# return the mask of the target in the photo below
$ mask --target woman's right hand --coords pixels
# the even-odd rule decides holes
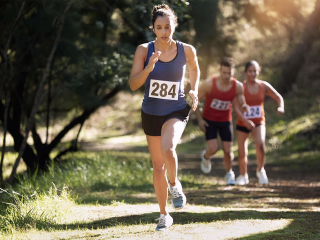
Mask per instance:
[[[205,133],[206,131],[206,127],[208,127],[209,126],[207,122],[203,119],[200,120],[198,125],[201,131]]]
[[[255,124],[250,120],[248,120],[244,122],[247,129],[251,131],[254,127],[255,129]]]
[[[158,51],[156,53],[155,51],[149,59],[148,65],[146,66],[145,71],[146,69],[149,73],[153,71],[155,64],[158,60],[161,53],[162,52]]]

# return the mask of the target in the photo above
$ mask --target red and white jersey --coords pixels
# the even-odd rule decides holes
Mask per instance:
[[[217,87],[217,81],[216,77],[212,77],[213,84],[212,88],[210,92],[210,93],[206,95],[205,100],[205,104],[203,112],[203,118],[204,118],[211,121],[224,122],[232,121],[232,114],[231,112],[232,102],[236,95],[236,79],[232,77],[232,85],[231,89],[226,92],[219,91]]]
[[[249,113],[245,112],[244,117],[250,120],[256,125],[266,124],[265,123],[264,100],[264,92],[263,87],[261,83],[257,82],[259,86],[259,90],[257,94],[250,94],[247,88],[247,84],[245,80],[243,83],[244,91],[244,95],[246,103],[248,104],[250,109]],[[246,127],[244,123],[238,119],[236,124],[240,126]]]

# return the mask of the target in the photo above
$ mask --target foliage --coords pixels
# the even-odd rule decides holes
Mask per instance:
[[[152,189],[152,166],[148,155],[129,153],[110,153],[105,151],[98,153],[93,153],[79,152],[69,156],[60,164],[54,164],[50,167],[48,172],[44,172],[40,177],[31,177],[26,173],[20,176],[19,183],[15,189],[18,191],[24,192],[30,194],[36,189],[47,189],[51,186],[52,182],[56,185],[58,189],[62,189],[66,184],[74,196],[78,195],[80,201],[84,194],[92,190],[116,191],[118,189],[126,189],[137,190]],[[39,178],[43,179],[39,182]]]
[[[149,27],[150,11],[154,5],[163,2],[159,0],[147,1],[128,0],[114,1],[71,1],[72,7],[65,13],[66,17],[64,23],[60,21],[68,3],[64,1],[39,1],[21,2],[5,1],[0,11],[1,29],[3,33],[0,38],[1,64],[0,92],[1,96],[0,109],[0,118],[3,124],[7,115],[7,128],[14,140],[14,149],[18,152],[25,133],[25,127],[35,101],[34,97],[49,61],[48,56],[54,43],[58,27],[63,23],[63,28],[42,93],[41,103],[32,128],[33,147],[28,144],[22,156],[28,168],[33,172],[39,167],[45,170],[50,163],[52,153],[70,130],[79,127],[79,132],[68,148],[56,156],[60,157],[68,151],[76,151],[78,137],[84,123],[99,107],[112,103],[112,99],[120,91],[127,89],[126,81],[129,75],[134,51],[138,44],[152,40],[154,36]],[[240,63],[254,57],[264,65],[262,76],[276,82],[281,74],[284,61],[301,41],[303,30],[314,6],[304,0],[286,1],[286,5],[274,0],[252,1],[247,0],[187,1],[174,0],[166,2],[177,12],[179,23],[174,38],[193,44],[198,48],[198,56],[203,78],[209,73],[208,69],[224,55],[237,56]],[[311,41],[307,59],[298,77],[298,84],[303,86],[305,77],[312,79],[317,72],[314,50],[318,49],[316,42]],[[50,143],[48,136],[58,120],[62,120],[64,125]],[[313,67],[309,74],[309,64]],[[292,78],[286,78],[288,82]]]
[[[36,239],[50,237],[67,239],[96,236],[105,237],[119,237],[128,238],[133,235],[147,238],[154,235],[154,220],[158,215],[158,208],[152,184],[151,162],[147,153],[135,152],[79,152],[67,155],[61,165],[55,165],[46,176],[47,181],[42,184],[36,180],[42,177],[34,175],[33,179],[25,175],[21,178],[21,182],[9,190],[1,190],[0,197],[2,202],[11,203],[1,205],[1,233],[4,238],[15,237]],[[191,159],[187,160],[182,158],[180,164],[186,166],[179,170],[179,178],[182,183],[189,203],[184,211],[177,213],[169,213],[175,218],[175,223],[170,232],[189,237],[200,232],[193,232],[198,228],[205,234],[204,239],[212,238],[212,228],[217,228],[216,234],[226,234],[231,238],[242,237],[263,239],[276,236],[280,239],[292,238],[298,231],[300,238],[315,238],[319,235],[318,224],[319,217],[317,213],[319,205],[314,197],[319,187],[306,188],[304,177],[298,175],[304,173],[299,168],[295,170],[287,168],[292,160],[277,165],[273,163],[274,169],[269,171],[270,175],[277,176],[271,180],[269,186],[262,187],[256,184],[254,177],[250,175],[251,183],[247,186],[225,186],[223,176],[224,171],[222,160],[214,161],[214,175],[202,175],[194,162],[198,159]],[[292,176],[293,171],[298,171],[297,177],[289,182],[282,179],[284,175]],[[49,189],[45,187],[52,189],[47,194],[38,189]],[[243,231],[239,230],[245,225],[250,227]],[[317,184],[316,175],[312,175],[314,179],[313,184]],[[65,182],[71,187],[63,188]],[[292,181],[300,186],[292,186]],[[57,183],[57,189],[51,182]],[[58,189],[64,189],[58,195]],[[255,173],[249,169],[250,174]],[[310,225],[305,222],[314,223]],[[260,230],[255,231],[256,227]]]
[[[6,190],[0,188],[0,200],[5,204],[0,205],[1,218],[0,219],[0,224],[2,231],[12,233],[26,229],[49,229],[51,226],[67,216],[71,212],[70,208],[74,203],[71,196],[79,202],[90,199],[90,191],[111,191],[115,192],[119,190],[130,192],[131,191],[153,191],[152,178],[152,168],[150,160],[147,155],[136,153],[110,153],[104,152],[98,153],[89,153],[79,152],[70,157],[61,165],[52,165],[48,171],[38,176],[35,174],[31,177],[26,173],[22,174],[19,179],[19,183],[14,188],[10,188]],[[48,194],[41,189],[50,189]],[[114,199],[110,199],[111,204]]]
[[[41,103],[32,132],[34,146],[26,149],[24,160],[37,164],[50,155],[69,130],[84,123],[99,107],[110,103],[117,92],[125,89],[136,45],[154,39],[149,27],[149,13],[154,4],[163,3],[157,0],[143,2],[135,0],[105,1],[75,1],[67,15],[61,36],[44,89]],[[150,237],[153,219],[158,215],[148,208],[143,204],[140,216],[134,211],[126,216],[102,217],[98,220],[91,220],[102,209],[98,209],[82,224],[76,216],[67,224],[61,219],[68,215],[73,215],[69,211],[71,207],[79,208],[82,216],[88,209],[88,205],[75,206],[75,201],[79,204],[91,203],[110,204],[109,214],[117,207],[128,207],[136,211],[140,208],[125,203],[157,202],[153,194],[152,175],[152,165],[148,154],[125,152],[101,152],[95,153],[79,152],[68,155],[59,162],[46,163],[48,171],[38,174],[38,167],[34,167],[32,174],[26,172],[18,176],[16,185],[0,192],[0,228],[5,237],[18,231],[23,232],[30,229],[46,231],[72,229],[87,231],[94,237],[99,228],[109,227],[110,237],[119,237],[119,232],[131,237],[133,232],[136,236]],[[240,62],[250,57],[266,64],[262,75],[276,81],[281,73],[282,63],[299,44],[309,15],[302,10],[304,0],[284,1],[273,0],[253,1],[246,0],[204,1],[190,0],[190,5],[185,1],[168,1],[178,14],[179,26],[175,34],[176,39],[192,43],[197,47],[202,70],[211,66],[221,55],[244,51]],[[254,220],[274,222],[281,219],[282,229],[278,228],[264,233],[254,233],[246,239],[259,239],[272,238],[286,239],[296,237],[315,239],[319,237],[318,216],[314,211],[318,211],[317,192],[318,188],[314,187],[310,199],[306,199],[307,187],[289,188],[286,193],[282,185],[293,185],[279,181],[265,188],[252,184],[247,188],[225,187],[219,177],[199,175],[199,170],[192,168],[182,161],[183,168],[179,177],[189,195],[189,212],[173,214],[179,230],[177,234],[194,233],[195,226],[210,227],[208,233],[212,238],[212,227],[223,228],[229,224],[241,226],[241,221],[245,221],[246,226],[254,224]],[[19,147],[24,128],[34,102],[35,95],[57,32],[57,23],[68,2],[63,1],[40,1],[33,1],[4,1],[0,13],[0,27],[3,33],[0,38],[0,50],[9,49],[1,52],[1,86],[0,119],[4,124],[5,108],[9,107],[8,130],[14,136],[16,152]],[[318,74],[317,55],[318,50],[317,31],[311,31],[308,41],[309,51],[305,56],[306,60],[298,77],[297,85],[285,99],[286,113],[282,120],[275,116],[274,105],[266,104],[268,126],[267,131],[267,163],[274,167],[272,173],[282,176],[284,169],[289,171],[288,176],[303,174],[310,179],[318,179],[316,174],[319,169],[319,142],[317,137],[319,133],[319,101],[309,94],[316,94]],[[189,125],[178,148],[179,153],[199,153],[203,148],[203,139],[201,133]],[[51,143],[39,129],[54,126],[55,119],[64,120],[65,127]],[[257,38],[250,36],[254,47],[249,50],[245,37],[253,33]],[[214,173],[225,171],[216,159]],[[249,151],[250,157],[255,155],[252,142]],[[251,209],[271,207],[276,210],[265,209],[261,212]],[[301,87],[309,84],[313,86],[312,91]],[[16,20],[22,6],[22,16]],[[239,207],[252,208],[238,211]],[[247,27],[255,31],[244,31]],[[48,194],[42,191],[50,188]],[[232,238],[240,236],[237,232]],[[63,189],[59,195],[57,189]],[[312,224],[306,224],[307,218]]]
[[[78,126],[80,131],[83,124],[98,108],[109,103],[118,92],[127,88],[127,80],[130,73],[133,53],[137,45],[143,42],[150,41],[153,37],[152,32],[149,28],[149,15],[152,7],[163,1],[150,1],[146,4],[136,0],[108,1],[69,1],[47,1],[5,2],[0,13],[2,34],[0,38],[2,76],[1,87],[0,118],[4,124],[7,115],[8,132],[13,136],[15,151],[19,150],[24,135],[22,134],[35,102],[34,96],[44,75],[46,66],[50,63],[48,56],[53,46],[53,41],[57,34],[57,26],[62,24],[63,29],[49,71],[42,93],[41,102],[32,129],[32,136],[35,148],[33,150],[28,144],[22,156],[31,172],[36,170],[38,164],[41,169],[45,169],[50,161],[49,155],[68,132]],[[48,133],[58,119],[62,119],[67,123],[50,143],[48,139]],[[181,19],[184,19],[186,3],[174,0],[171,4]],[[71,146],[58,156],[70,151],[76,150],[77,136]],[[60,16],[66,14],[65,22],[61,22]],[[44,134],[38,131],[43,127],[47,128]],[[66,12],[66,5],[72,3],[71,8]],[[185,26],[182,20],[181,29]]]
[[[41,228],[49,229],[52,224],[62,219],[70,210],[70,208],[74,203],[69,194],[67,188],[63,188],[59,195],[58,191],[54,185],[53,187],[50,187],[49,193],[40,193],[35,191],[29,196],[24,193],[21,194],[13,190],[8,190],[0,189],[0,198],[3,204],[2,206],[7,206],[0,208],[1,215],[0,216],[0,227],[3,232],[13,234],[18,231],[23,231],[34,228]]]

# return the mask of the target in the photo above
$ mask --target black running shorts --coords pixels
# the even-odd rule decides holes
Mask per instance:
[[[248,130],[247,128],[242,126],[236,125],[236,130],[241,131],[247,133],[249,133],[253,130]],[[254,127],[257,127],[263,124],[258,124]]]
[[[146,135],[153,136],[161,136],[161,130],[164,123],[170,119],[176,118],[183,122],[186,125],[189,119],[190,107],[188,104],[184,109],[170,113],[170,114],[163,116],[150,115],[145,113],[141,110],[142,126],[143,129]]]
[[[206,134],[206,140],[217,139],[218,132],[222,141],[231,142],[233,138],[232,123],[231,121],[225,122],[209,121],[211,120],[204,119],[208,124],[210,126],[206,127],[206,131],[205,136]]]

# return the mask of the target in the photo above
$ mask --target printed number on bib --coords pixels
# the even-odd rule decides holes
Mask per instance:
[[[173,100],[178,100],[179,82],[174,82],[158,80],[151,79],[150,82],[150,84],[149,97],[162,99]]]
[[[249,106],[249,110],[250,110],[249,112],[245,112],[244,114],[245,118],[250,119],[256,118],[260,118],[262,115],[261,110],[261,106],[259,105],[257,106]]]
[[[211,103],[210,107],[217,110],[228,110],[230,105],[230,101],[222,101],[217,99],[213,99]]]

